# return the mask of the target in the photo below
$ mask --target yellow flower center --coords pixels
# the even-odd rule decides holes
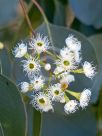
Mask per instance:
[[[57,90],[54,91],[55,95],[59,95],[59,91]]]
[[[37,45],[41,47],[43,44],[44,43],[38,42]]]
[[[35,67],[34,64],[30,63],[29,66],[30,69],[33,69]]]
[[[42,105],[43,104],[45,103],[45,100],[42,98],[40,98],[39,101]]]
[[[69,61],[66,60],[62,63],[66,66],[68,66],[70,64]]]

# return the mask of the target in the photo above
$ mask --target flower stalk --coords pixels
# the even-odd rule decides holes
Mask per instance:
[[[66,90],[66,92],[73,96],[78,100],[80,100],[80,93],[79,92],[75,92],[70,90]]]

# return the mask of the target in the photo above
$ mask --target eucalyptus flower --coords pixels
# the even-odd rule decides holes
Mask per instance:
[[[31,101],[32,106],[37,110],[41,111],[42,112],[54,111],[53,110],[53,108],[52,103],[50,99],[47,95],[42,92],[40,92],[34,95],[32,100]]]
[[[22,93],[25,93],[29,91],[29,83],[27,82],[21,82],[20,85],[20,89]]]
[[[50,96],[51,96],[53,102],[54,101],[60,102],[64,97],[64,93],[61,88],[61,84],[57,83],[57,84],[52,85],[48,88]]]
[[[36,89],[37,91],[41,89],[44,85],[44,78],[41,76],[34,76],[34,78],[35,79],[31,80],[32,85],[35,91]]]
[[[65,104],[64,109],[65,113],[69,114],[74,113],[78,110],[78,102],[75,100],[71,100],[69,101]]]
[[[92,64],[86,61],[85,61],[83,65],[83,69],[84,73],[86,76],[86,77],[91,78],[93,78],[96,73],[96,71],[95,73],[96,68],[92,66]]]
[[[75,81],[75,79],[74,75],[69,74],[68,72],[65,72],[60,75],[61,77],[60,83],[66,82],[66,83],[70,84],[70,83]]]
[[[22,42],[23,43],[18,43],[16,47],[14,48],[13,53],[16,58],[20,58],[24,56],[27,52],[27,45]]]
[[[77,68],[77,66],[73,58],[70,56],[69,58],[65,57],[58,57],[61,59],[57,59],[55,62],[56,66],[61,68],[62,71],[66,71],[70,72],[72,70]]]
[[[88,89],[84,89],[80,96],[80,106],[83,108],[87,107],[89,103],[91,95],[91,91]]]
[[[47,36],[44,36],[38,33],[37,36],[32,38],[30,44],[29,42],[30,46],[30,50],[31,49],[37,50],[35,51],[39,54],[43,52],[44,52],[49,49],[49,43],[50,43]]]
[[[40,67],[40,65],[37,59],[36,59],[32,57],[29,58],[25,60],[22,60],[23,65],[23,69],[26,73],[27,71],[28,76],[31,76],[39,73],[41,65]]]
[[[65,58],[69,58],[69,57],[73,58],[75,62],[80,63],[81,59],[82,60],[81,56],[81,52],[77,50],[72,50],[67,47],[64,47],[64,48],[60,50],[60,53],[61,57]]]
[[[72,35],[69,35],[65,40],[66,44],[69,49],[69,50],[74,51],[80,51],[81,49],[81,42],[76,38]]]

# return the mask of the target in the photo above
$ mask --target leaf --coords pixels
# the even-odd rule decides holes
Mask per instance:
[[[0,76],[0,123],[2,127],[0,129],[0,134],[2,129],[3,133],[4,131],[4,136],[25,136],[26,134],[26,119],[25,108],[21,97],[15,85],[9,80],[5,77],[1,75]]]
[[[100,34],[99,34],[89,37],[89,39],[93,46],[95,50],[98,62],[97,76],[96,81],[93,88],[94,88],[94,92],[95,100],[97,100],[101,86],[102,86],[102,35]]]
[[[6,49],[7,48],[2,48],[4,49],[0,50],[0,62],[1,68],[0,69],[2,73],[1,74],[8,76],[6,77],[11,77],[11,63],[10,58]]]
[[[72,115],[73,116],[65,116],[64,110],[63,107],[65,105],[61,104],[56,104],[56,103],[54,104],[55,108],[55,112],[53,113],[47,113],[42,115],[41,134],[41,136],[57,136],[55,135],[61,136],[68,135],[73,136],[77,135],[88,136],[95,136],[96,134],[96,124],[94,115],[90,108],[86,110],[84,110]],[[50,24],[49,23],[50,33],[48,33],[47,29],[46,24],[42,24],[41,26],[36,29],[36,32],[39,32],[44,35],[49,35],[52,40],[53,47],[54,46],[55,46],[57,51],[65,46],[65,37],[66,39],[69,34],[72,34],[80,40],[82,44],[82,50],[83,60],[85,61],[93,62],[94,66],[98,65],[97,64],[96,55],[93,47],[90,43],[86,37],[79,33],[71,29],[67,29],[64,27],[60,27]],[[96,78],[95,78],[92,80],[89,79],[82,75],[75,75],[76,82],[72,83],[70,87],[72,90],[80,92],[81,91],[85,88],[91,88],[92,94],[92,102],[94,102],[96,97],[96,96],[93,95],[98,92],[96,91],[94,94],[94,85]],[[16,71],[15,69],[15,78],[17,83],[23,79],[23,81],[29,81],[23,73],[22,69],[19,69],[19,65],[17,62],[17,68],[15,64]],[[37,120],[41,119],[39,117],[37,118],[34,114],[34,118]],[[34,125],[35,125],[35,128],[33,129],[36,129],[36,121]]]
[[[80,33],[76,31],[71,29],[67,29],[64,27],[60,27],[55,25],[49,24],[49,27],[51,32],[49,33],[48,33],[47,29],[46,24],[43,24],[34,31],[39,32],[44,35],[48,35],[50,34],[50,39],[52,39],[52,43],[53,45],[56,49],[58,51],[65,46],[66,46],[65,44],[65,40],[68,36],[68,35],[72,34],[80,40],[82,44],[82,57],[83,59],[82,64],[85,61],[93,62],[93,65],[98,67],[96,56],[95,52],[93,47],[86,37]],[[92,79],[92,80],[84,76],[84,74],[78,74],[80,75],[75,75],[75,79],[76,79],[74,83],[71,84],[70,89],[74,90],[75,91],[82,92],[84,88],[90,88],[92,92],[92,102],[95,102],[96,100],[96,96],[97,98],[98,94],[97,90],[94,89],[95,85],[94,86],[95,81],[96,83],[97,77],[96,75],[94,79]],[[16,83],[18,83],[22,81],[28,81],[27,76],[26,77],[24,72],[23,74],[23,71],[19,63],[15,63],[17,64],[14,64],[14,72]]]
[[[66,12],[65,5],[63,4],[58,0],[55,1],[56,8],[53,21],[54,24],[59,25],[65,26],[65,25],[66,21],[65,23],[66,19],[65,21],[66,16]]]
[[[73,136],[77,135],[81,136],[96,136],[96,125],[95,116],[90,107],[86,110],[80,111],[72,115],[65,115],[63,107],[65,105],[55,103],[54,105],[55,109],[54,113],[45,113],[42,115],[41,136],[57,136],[55,135],[62,136],[67,136],[65,135]],[[63,48],[65,45],[65,37],[66,39],[69,34],[72,34],[80,40],[82,44],[82,52],[83,60],[86,61],[84,60],[91,62],[96,66],[97,64],[96,55],[94,49],[86,37],[79,33],[71,29],[67,29],[64,27],[60,27],[50,24],[49,23],[50,31],[51,31],[49,36],[50,36],[53,42],[53,44],[58,52],[59,48]],[[76,81],[70,86],[72,86],[71,89],[77,91],[81,91],[85,88],[91,88],[92,94],[92,102],[94,102],[96,98],[95,94],[99,92],[96,91],[96,93],[94,89],[94,84],[96,80],[96,78],[92,80],[90,80],[82,75],[75,75],[75,77]],[[45,24],[43,24],[35,31],[42,33],[40,34],[48,35],[48,33],[47,28]],[[83,64],[83,61],[82,62]]]
[[[42,131],[41,136],[53,136],[51,135],[56,136],[96,136],[96,123],[95,119],[94,114],[91,110],[91,108],[90,108],[85,111],[84,110],[79,112],[72,115],[68,115],[64,116],[58,114],[52,113],[44,113],[42,117]]]
[[[65,46],[66,46],[65,44],[65,40],[68,36],[69,35],[71,34],[78,38],[79,41],[81,41],[82,47],[82,57],[83,59],[82,64],[85,61],[93,62],[93,65],[98,67],[95,51],[93,47],[86,37],[80,33],[74,30],[65,28],[66,27],[60,27],[55,25],[49,24],[50,29],[51,33],[50,31],[50,37],[52,37],[53,45],[56,49],[58,51]],[[95,102],[96,98],[98,94],[97,90],[94,89],[94,83],[95,83],[97,79],[97,75],[93,80],[91,80],[87,78],[83,75],[75,75],[75,79],[76,79],[74,83],[71,84],[70,88],[75,91],[79,91],[79,92],[83,90],[85,88],[90,88],[92,92],[92,102]],[[35,31],[42,33],[40,34],[48,35],[47,28],[45,24],[43,24]]]
[[[87,25],[91,25],[97,28],[101,28],[102,26],[102,18],[100,18],[102,11],[101,4],[102,6],[102,1],[100,0],[97,2],[98,1],[88,0],[83,1],[79,0],[74,1],[76,0],[69,0],[71,7],[76,17],[77,18],[83,23]],[[97,8],[94,8],[95,7]]]
[[[53,22],[54,15],[55,11],[55,2],[56,1],[52,0],[49,2],[49,0],[42,0],[44,1],[40,0],[40,3],[42,4],[40,4],[44,11],[48,20],[50,21],[48,22]]]
[[[2,1],[2,3],[0,3],[0,10],[1,8],[0,17],[1,15],[0,23],[0,27],[3,26],[7,25],[8,23],[12,23],[16,17],[17,15],[17,10],[15,9],[17,5],[17,3],[19,2],[15,1],[10,0],[8,4],[8,1]]]
[[[71,28],[72,28],[82,33],[88,37],[94,34],[98,33],[97,29],[94,28],[94,27],[87,25],[86,25],[82,23],[77,19],[75,18],[72,24],[71,23]]]

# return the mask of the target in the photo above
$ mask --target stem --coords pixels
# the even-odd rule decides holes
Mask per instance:
[[[23,11],[24,13],[25,18],[29,27],[30,30],[34,36],[36,36],[35,31],[34,33],[33,28],[29,18],[25,7],[24,2],[23,0],[19,0],[20,3]]]
[[[80,93],[68,90],[66,90],[66,92],[73,96],[77,99],[79,100],[80,98]]]
[[[40,61],[40,65],[44,67],[45,65],[46,64],[42,61]]]
[[[30,56],[27,52],[24,56],[27,60]]]
[[[52,45],[53,45],[53,42],[50,29],[49,24],[49,23],[43,9],[42,8],[38,3],[36,0],[32,0],[32,1],[36,6],[39,10],[42,15],[44,20],[47,27],[48,34]]]
[[[81,73],[79,74],[84,73],[83,69],[77,69],[75,70],[71,70],[71,72],[76,73]]]
[[[69,97],[65,94],[64,97],[66,102],[70,101]]]
[[[33,110],[33,136],[40,136],[41,134],[41,130],[42,124],[41,126],[42,122],[41,116],[42,114],[40,112],[34,109]]]
[[[38,52],[37,57],[37,59],[40,59],[40,54]]]
[[[57,56],[56,55],[51,53],[52,52],[46,51],[46,53],[55,59],[57,59]]]
[[[48,87],[50,85],[52,78],[52,73],[50,71],[50,76],[48,82]]]

